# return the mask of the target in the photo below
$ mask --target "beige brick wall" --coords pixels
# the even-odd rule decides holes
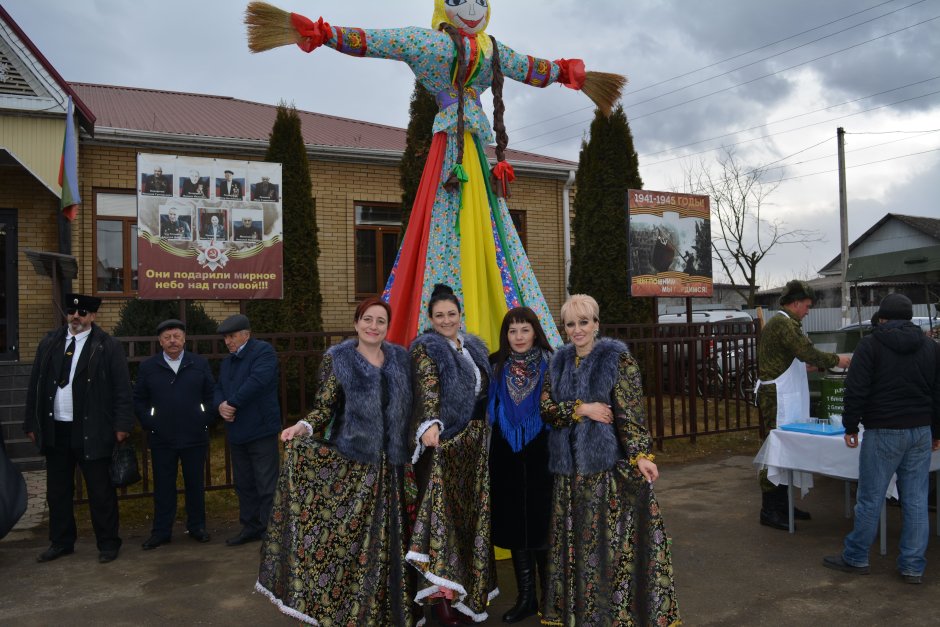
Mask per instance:
[[[399,203],[401,195],[398,167],[313,160],[310,165],[316,206],[320,251],[319,266],[324,306],[323,313],[324,328],[329,330],[348,329],[356,305],[354,271],[354,207],[356,203]],[[564,297],[562,234],[561,218],[563,181],[520,177],[513,185],[509,207],[526,213],[526,247],[538,279],[552,312],[557,314]],[[94,292],[94,201],[96,192],[133,192],[136,181],[136,149],[86,143],[80,145],[79,176],[84,207],[73,225],[73,252],[79,261],[79,276],[73,285],[75,291]],[[20,217],[21,249],[24,245],[57,251],[55,222],[58,200],[23,171],[13,177],[4,176],[0,184],[0,206],[18,208]],[[51,293],[47,280],[36,277],[21,254],[20,275],[21,342],[23,359],[30,360],[41,335],[51,327],[51,313],[44,317],[37,313]],[[106,296],[97,320],[109,332],[116,322],[124,297]],[[237,301],[204,301],[208,314],[218,320],[238,311]],[[259,159],[260,155],[186,153],[198,156],[232,159]]]

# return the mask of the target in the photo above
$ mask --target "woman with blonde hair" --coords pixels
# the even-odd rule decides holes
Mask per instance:
[[[541,399],[542,419],[553,427],[549,435],[550,470],[554,474],[548,567],[548,591],[542,603],[542,623],[552,625],[679,625],[669,543],[652,486],[659,474],[651,453],[651,440],[645,424],[639,366],[624,343],[599,336],[599,307],[594,298],[578,293],[567,300],[560,311],[569,343],[558,350],[551,360]]]

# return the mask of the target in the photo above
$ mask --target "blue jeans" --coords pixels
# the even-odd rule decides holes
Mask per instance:
[[[880,514],[885,501],[886,492],[892,475],[896,473],[902,508],[902,525],[897,568],[902,575],[922,575],[926,564],[925,553],[928,544],[929,526],[927,502],[932,439],[929,426],[910,429],[865,429],[862,439],[859,466],[859,474],[854,527],[844,540],[843,560],[851,566],[865,566],[869,564],[869,550],[876,537]]]

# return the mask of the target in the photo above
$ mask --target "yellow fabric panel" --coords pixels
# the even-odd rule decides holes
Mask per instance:
[[[480,158],[471,134],[467,132],[465,136],[463,165],[468,181],[461,186],[460,238],[461,275],[467,331],[482,338],[493,351],[498,347],[499,331],[503,318],[507,310],[500,272],[496,260],[496,252],[489,205],[484,176],[489,174],[482,171]]]

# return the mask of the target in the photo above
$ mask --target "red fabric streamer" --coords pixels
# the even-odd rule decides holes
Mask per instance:
[[[316,23],[301,14],[293,13],[290,14],[291,23],[294,29],[302,38],[297,44],[303,51],[309,53],[322,45],[333,36],[332,28],[320,17]]]
[[[559,59],[553,62],[560,66],[558,81],[567,87],[576,90],[581,90],[584,84],[586,77],[586,72],[583,60],[579,59]]]
[[[510,188],[509,184],[515,180],[514,168],[506,161],[499,161],[491,171],[491,176],[496,182],[496,193],[498,197],[507,198],[511,197]]]
[[[387,340],[407,347],[416,336],[420,320],[425,315],[421,300],[425,268],[429,238],[431,216],[447,145],[447,136],[445,132],[439,132],[434,135],[423,172],[395,270],[395,279],[390,291],[388,301],[394,313],[389,325]]]

